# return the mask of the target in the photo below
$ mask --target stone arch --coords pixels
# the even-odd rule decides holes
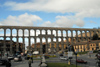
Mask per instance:
[[[39,48],[40,50],[40,45],[42,45],[40,42],[40,38],[38,36],[36,39],[36,48],[39,52],[40,51]]]
[[[71,30],[68,30],[68,37],[71,37]]]
[[[13,43],[13,48],[12,48],[14,55],[16,52],[17,42],[16,44],[17,40],[17,38],[13,37],[12,39],[14,44]]]
[[[51,35],[51,30],[47,30],[48,35]]]
[[[58,36],[61,36],[61,30],[58,30]]]
[[[22,43],[23,41],[22,37],[19,37],[18,40],[19,43]]]
[[[90,34],[88,30],[87,33],[87,37],[90,37]]]
[[[85,32],[86,31],[82,30],[82,36],[85,37]]]
[[[58,38],[58,42],[61,42],[61,38]]]
[[[19,42],[18,46],[18,50],[22,52],[22,48],[23,48],[22,44],[23,42],[23,38],[21,37],[18,38],[18,44]]]
[[[29,40],[26,36],[24,39],[25,41],[25,45],[29,47],[26,48],[29,50],[30,49],[29,44]]]
[[[56,38],[53,38],[53,42],[54,46],[52,47],[56,48],[57,47],[56,44]]]
[[[53,30],[52,32],[55,37],[56,35],[56,30]]]
[[[38,29],[34,32],[36,32],[36,36],[40,35],[41,33],[42,32]]]
[[[76,31],[74,29],[73,31],[73,37],[77,36],[76,35]]]
[[[78,37],[81,37],[81,31],[79,29],[78,31],[77,34],[78,32]]]
[[[10,36],[11,35],[11,31],[8,27],[6,30],[6,36]]]
[[[66,37],[66,32],[67,31],[63,30],[63,37]]]
[[[23,36],[23,32],[22,29],[19,29],[18,32],[18,36]]]
[[[4,36],[4,29],[2,28],[0,28],[0,36]]]
[[[30,38],[31,42],[31,46],[33,44],[35,44],[34,39],[35,38]],[[34,47],[34,46],[33,45],[33,47]]]
[[[12,29],[12,36],[17,36],[17,29]]]
[[[46,38],[44,36],[42,39],[42,43],[46,43]]]
[[[2,37],[0,37],[0,40],[4,40],[4,38]]]
[[[43,53],[46,53],[46,40],[43,36],[42,41],[42,47]]]
[[[57,41],[56,38],[53,38],[53,42],[56,42]]]
[[[50,50],[51,47],[51,38],[49,36],[48,41],[48,46]]]
[[[36,43],[39,43],[40,42],[40,38],[38,36],[36,39]]]
[[[30,31],[30,36],[35,36],[35,32],[32,28]]]
[[[10,37],[7,37],[5,42],[9,44],[6,44],[6,48],[7,46],[6,50],[9,55],[10,51],[10,45],[11,47],[10,42]]]
[[[41,34],[44,35],[46,34],[46,32],[43,28],[43,30],[41,30]]]
[[[58,38],[58,40],[59,50],[61,50],[62,49],[61,38]]]
[[[10,41],[10,37],[5,37],[7,38],[5,39]]]
[[[67,38],[63,38],[64,45],[64,49],[66,49],[67,45],[67,43],[65,42],[67,42],[66,39]]]
[[[29,31],[30,30],[26,29],[24,31],[24,36],[29,36]]]

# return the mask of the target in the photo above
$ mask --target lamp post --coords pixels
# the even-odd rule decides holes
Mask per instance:
[[[2,59],[2,57],[1,54],[2,56],[1,49],[1,45],[0,48],[0,55]]]
[[[77,52],[75,52],[76,57],[76,61],[77,59]],[[76,67],[77,67],[77,61],[76,62]]]
[[[32,64],[33,62],[33,47],[32,49]]]

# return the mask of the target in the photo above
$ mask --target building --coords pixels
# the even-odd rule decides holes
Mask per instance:
[[[6,43],[6,52],[10,54],[11,51],[10,48],[12,49],[12,53],[15,54],[16,52],[16,47],[17,43],[13,41],[7,40],[5,41]],[[0,40],[0,53],[1,51],[3,55],[4,53],[4,48],[3,50],[4,45],[4,40]],[[18,47],[20,52],[22,52],[22,45],[24,44],[20,43],[18,45],[20,46]],[[10,41],[12,44],[13,45],[10,45]]]
[[[90,37],[90,33],[87,32],[87,33],[82,33],[83,39],[78,39],[77,43],[75,38],[73,41],[73,46],[75,51],[79,52],[88,51],[95,50],[99,50],[100,48],[100,40],[98,40],[86,39],[85,36],[87,34],[87,37]],[[42,43],[42,45],[44,53],[46,53],[46,49],[47,51],[49,49],[57,51],[57,48],[59,52],[60,51],[62,50],[62,42],[58,42],[58,44],[55,42],[53,42],[53,47],[54,45],[53,49],[51,49],[52,44],[50,43],[52,42],[47,43],[50,45],[46,46],[47,44],[46,43]],[[34,47],[35,43],[34,45],[33,43],[31,47],[34,48],[34,50],[40,51],[40,43],[36,43],[36,48],[35,47],[35,45]],[[63,46],[64,44],[64,50],[66,50],[66,48],[68,45],[66,45],[66,41],[65,40]],[[100,39],[100,33],[98,32],[95,33],[98,35],[98,39]],[[71,38],[68,39],[69,45],[72,45],[71,44]],[[93,35],[94,35],[91,31],[91,35],[93,39]],[[81,37],[81,34],[79,34],[78,37]],[[56,46],[59,45],[59,47]],[[45,48],[48,47],[48,49]],[[85,38],[85,39],[84,40],[84,38]]]
[[[84,40],[82,41],[78,40],[80,41],[76,43],[74,45],[74,50],[78,52],[91,51],[96,50],[100,50],[100,32],[96,32],[94,35],[91,31],[92,39],[89,39],[85,41]],[[96,33],[97,35],[96,40],[93,39],[93,38]],[[90,37],[89,33],[87,33],[87,37]],[[85,34],[83,32],[83,37],[85,37]],[[80,36],[82,35],[77,35]]]

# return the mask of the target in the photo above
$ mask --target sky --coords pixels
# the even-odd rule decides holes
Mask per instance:
[[[64,27],[68,28],[66,27],[73,28],[95,28],[93,27],[97,28],[100,27],[100,0],[0,0],[0,25],[9,25],[13,26],[11,25],[18,26],[40,26],[45,27],[43,26],[48,27]]]
[[[0,0],[0,25],[4,25],[4,26],[8,25],[13,26],[31,26],[48,27],[57,27],[74,28],[96,28],[100,27],[100,0]]]

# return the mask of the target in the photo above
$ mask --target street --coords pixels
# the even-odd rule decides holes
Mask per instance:
[[[88,62],[87,64],[83,64],[77,63],[77,65],[84,67],[96,67],[96,61],[98,60],[95,60],[95,54],[91,54],[93,55],[90,57],[86,54],[82,55],[79,55],[77,58],[78,59],[82,59]],[[25,60],[23,56],[23,60],[19,62],[14,62],[14,60],[11,61],[11,65],[13,65],[10,67],[28,67],[28,60]],[[68,61],[62,60],[60,60],[59,55],[57,55],[58,57],[46,59],[47,64],[48,63],[51,62],[55,63],[59,62],[60,63],[68,63]],[[33,60],[32,67],[38,67],[38,65],[39,65],[41,60]],[[76,64],[76,62],[74,61],[76,61],[76,57],[74,55],[72,60],[71,58],[71,64]],[[2,66],[0,66],[1,67],[6,67],[4,65]],[[35,58],[34,57],[34,59],[35,59]]]
[[[28,60],[25,60],[23,56],[23,60],[18,62],[14,62],[14,60],[11,61],[11,67],[29,67],[28,64]],[[33,61],[34,62],[30,65],[33,67],[38,67],[39,63],[40,65],[40,60],[37,60]],[[1,65],[0,67],[7,67],[5,65]]]

